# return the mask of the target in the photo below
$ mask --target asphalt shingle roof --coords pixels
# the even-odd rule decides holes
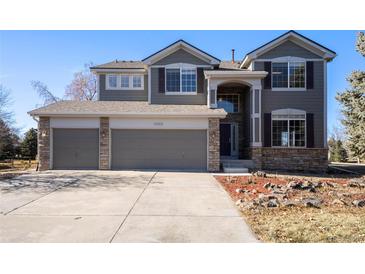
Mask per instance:
[[[91,67],[90,69],[146,69],[147,67],[143,62],[139,61],[128,61],[117,60],[103,64]]]
[[[210,109],[205,105],[168,105],[148,104],[148,102],[128,101],[61,101],[27,112],[33,116],[61,115],[72,116],[82,115],[97,116],[108,115],[112,116],[123,115],[161,115],[159,114],[166,115],[188,116],[192,115],[201,116],[220,116],[224,117],[227,113],[222,109]]]

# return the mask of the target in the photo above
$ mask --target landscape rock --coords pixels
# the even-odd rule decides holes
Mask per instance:
[[[348,187],[355,187],[364,188],[365,186],[365,179],[359,178],[354,178],[350,180],[349,180],[347,184]]]
[[[298,205],[298,203],[297,202],[288,200],[289,201],[284,201],[282,204],[283,206],[288,207],[294,207]]]
[[[344,201],[340,199],[337,199],[333,200],[331,204],[334,205],[346,205],[348,204]]]
[[[303,204],[307,207],[311,207],[320,208],[321,204],[321,201],[319,199],[312,197],[310,198],[306,198],[302,199]]]
[[[267,204],[268,209],[269,208],[278,207],[279,205],[279,204],[278,200],[274,199],[270,199]]]
[[[262,177],[266,178],[267,176],[267,174],[265,172],[261,171],[257,171],[253,173],[253,176],[260,177]]]
[[[364,207],[365,205],[365,200],[355,200],[351,203],[355,206],[358,207]]]

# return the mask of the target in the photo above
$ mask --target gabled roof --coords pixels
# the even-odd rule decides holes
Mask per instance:
[[[154,53],[142,60],[145,63],[149,65],[156,62],[161,59],[176,51],[180,49],[183,49],[199,58],[204,60],[213,65],[219,64],[220,60],[217,58],[211,55],[192,45],[181,39]]]
[[[327,60],[332,60],[336,56],[336,52],[335,52],[320,44],[302,35],[295,31],[291,30],[254,50],[246,54],[246,55],[241,64],[241,68],[248,67],[252,60],[256,58],[260,55],[270,50],[287,41],[291,41],[322,57]]]

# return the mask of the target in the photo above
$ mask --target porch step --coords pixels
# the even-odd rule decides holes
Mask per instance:
[[[248,173],[250,168],[254,168],[254,164],[252,160],[245,160],[229,159],[228,159],[221,160],[221,162],[223,167],[223,171],[226,173]]]

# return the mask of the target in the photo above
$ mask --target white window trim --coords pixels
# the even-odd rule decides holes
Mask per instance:
[[[228,112],[226,113],[237,114],[241,113],[240,98],[240,94],[234,93],[225,93],[220,95],[233,95],[238,96],[238,111],[236,112]],[[216,105],[218,106],[219,99],[218,101],[218,99],[219,95],[217,93],[217,100]]]
[[[120,80],[117,74],[107,74],[106,77],[106,89],[111,90],[117,90],[119,85]],[[116,87],[111,87],[109,84],[109,77],[111,77],[112,76],[116,76],[117,80],[116,78],[117,81],[116,82]]]
[[[144,90],[144,75],[142,74],[107,74],[106,77],[106,89],[109,90]],[[121,77],[123,76],[128,76],[129,78],[129,87],[121,87]],[[109,77],[116,75],[117,77],[117,86],[115,87],[110,87],[109,84]],[[133,77],[135,77],[136,76],[141,77],[141,87],[133,87]]]
[[[182,63],[180,64],[173,64],[165,66],[165,95],[197,95],[197,83],[198,85],[197,78],[197,68],[198,67],[187,64]],[[192,92],[186,92],[182,91],[182,70],[185,69],[195,70],[195,76],[196,86],[196,90]],[[180,91],[168,91],[167,88],[167,70],[170,69],[179,69],[180,71]]]
[[[292,109],[282,109],[284,110],[280,110],[272,111],[271,116],[271,147],[276,148],[297,148],[295,149],[307,148],[307,129],[306,112],[304,111]],[[288,140],[288,145],[286,146],[274,146],[273,143],[273,121],[286,121],[288,122],[287,126]],[[304,146],[291,146],[290,143],[290,138],[289,134],[290,130],[290,121],[292,121],[293,120],[299,120],[304,121]],[[288,117],[286,118],[276,118],[272,116],[275,114],[288,115]],[[304,115],[304,118],[291,118],[290,115]]]
[[[287,63],[288,67],[288,83],[287,81],[288,86],[286,87],[273,87],[273,65],[271,65],[271,87],[272,91],[307,91],[306,83],[307,77],[307,68],[306,59],[301,58],[297,57],[293,57],[287,56],[289,57],[283,57],[272,59],[272,64],[277,63]],[[304,75],[304,87],[302,88],[296,88],[290,87],[290,63],[301,63],[299,62],[304,63],[304,70],[305,68]]]

